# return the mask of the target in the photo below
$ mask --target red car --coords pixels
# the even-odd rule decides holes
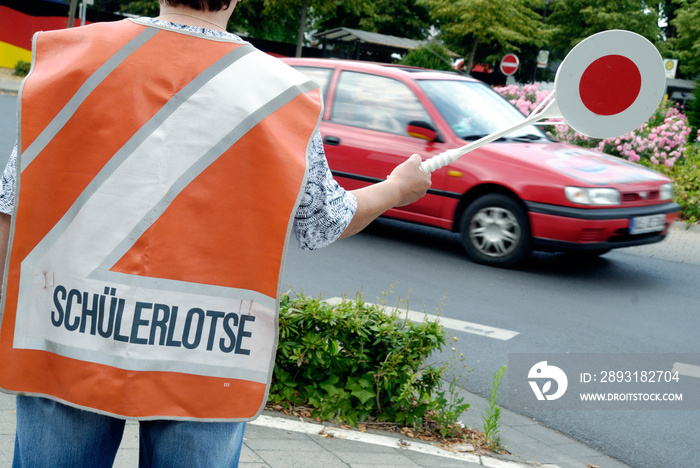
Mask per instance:
[[[411,205],[390,210],[385,216],[459,232],[468,257],[476,262],[499,266],[514,266],[533,250],[576,251],[598,256],[614,248],[654,243],[663,240],[671,222],[677,218],[680,208],[673,200],[673,184],[668,178],[648,168],[586,149],[554,141],[535,126],[529,126],[471,152],[432,174],[432,187],[427,196]],[[321,131],[330,168],[340,184],[347,189],[354,189],[385,179],[394,167],[416,152],[425,159],[521,122],[525,118],[515,107],[482,82],[454,73],[353,61],[319,59],[285,58],[285,62],[302,72],[321,85],[325,101]]]

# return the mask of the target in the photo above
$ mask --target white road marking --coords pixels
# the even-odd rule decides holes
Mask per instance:
[[[675,362],[672,368],[672,372],[677,372],[682,375],[696,378],[700,378],[700,366],[688,364],[677,362]]]
[[[421,322],[425,320],[432,321],[437,321],[445,328],[457,331],[474,334],[505,341],[517,336],[519,332],[498,328],[476,323],[458,320],[426,313],[408,310],[409,311],[402,310],[400,314],[406,315],[408,319],[414,322]],[[329,304],[334,305],[339,303],[346,299],[338,297],[335,297],[324,300]],[[387,306],[381,306],[387,311],[392,311],[393,309]],[[374,305],[376,304],[366,303],[368,305]]]

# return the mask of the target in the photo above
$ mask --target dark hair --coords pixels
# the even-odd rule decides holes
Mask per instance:
[[[227,9],[230,5],[231,0],[161,0],[166,4],[171,6],[175,6],[182,5],[190,7],[196,10],[218,11],[220,10]]]

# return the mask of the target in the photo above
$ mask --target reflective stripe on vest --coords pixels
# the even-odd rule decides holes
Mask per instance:
[[[255,418],[266,402],[277,341],[277,300],[280,273],[293,217],[306,179],[306,153],[320,116],[320,95],[314,82],[247,44],[209,38],[144,25],[128,20],[36,35],[33,68],[21,91],[18,185],[6,289],[5,310],[0,337],[0,387],[10,391],[38,394],[103,413],[138,419],[170,418],[175,419],[244,420]]]

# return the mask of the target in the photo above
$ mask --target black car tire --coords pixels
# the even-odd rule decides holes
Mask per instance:
[[[501,267],[511,267],[517,265],[530,253],[531,239],[529,220],[526,212],[517,201],[507,195],[499,194],[488,194],[477,199],[468,206],[462,217],[460,225],[461,239],[468,257],[474,262]]]

